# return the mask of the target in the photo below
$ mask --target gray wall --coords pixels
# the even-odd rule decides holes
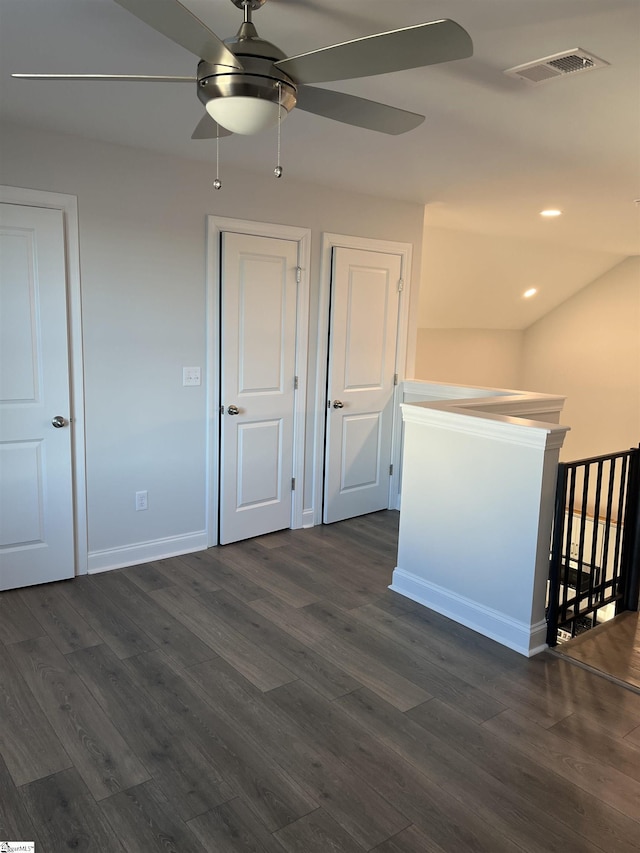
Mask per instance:
[[[78,197],[85,371],[89,553],[190,534],[205,529],[206,435],[205,387],[182,387],[183,365],[205,365],[206,337],[205,296],[205,218],[207,214],[306,227],[312,230],[311,297],[309,331],[309,409],[314,408],[321,236],[324,231],[412,243],[414,247],[412,281],[418,290],[423,208],[417,205],[340,192],[266,175],[225,173],[225,186],[219,193],[212,189],[215,151],[212,146],[212,166],[70,136],[46,134],[25,128],[4,126],[1,137],[0,184],[71,194]],[[307,419],[305,509],[311,505],[311,461],[313,417]],[[134,512],[134,493],[141,488],[149,491],[149,512]]]

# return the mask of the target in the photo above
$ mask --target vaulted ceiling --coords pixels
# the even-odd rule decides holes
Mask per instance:
[[[284,179],[298,179],[425,205],[425,257],[420,326],[523,328],[626,257],[639,253],[640,141],[640,0],[311,0],[270,0],[253,16],[260,35],[292,55],[337,42],[446,17],[455,20],[469,32],[475,45],[472,59],[324,86],[427,115],[421,127],[400,136],[385,136],[296,110],[282,126]],[[193,75],[197,60],[192,54],[142,23],[111,0],[0,0],[0,87],[2,120],[213,162],[216,143],[189,139],[204,111],[192,87],[177,83],[32,82],[11,80],[10,72],[111,73]],[[609,63],[608,67],[569,75],[535,86],[504,76],[507,68],[580,47]],[[275,130],[252,137],[233,137],[220,141],[226,191],[233,192],[233,171],[272,172],[276,154]],[[228,0],[181,0],[222,39],[235,34],[242,15]],[[538,212],[550,206],[562,209],[562,218],[544,221]],[[523,301],[522,292],[532,285],[540,290],[535,300]]]

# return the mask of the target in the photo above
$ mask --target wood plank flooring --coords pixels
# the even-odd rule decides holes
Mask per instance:
[[[398,513],[385,512],[309,530],[287,531],[241,543],[99,575],[1,594],[0,600],[0,839],[36,841],[38,853],[57,853],[69,849],[91,853],[379,853],[599,853],[636,853],[640,847],[640,695],[547,652],[530,661],[388,590],[396,554]]]
[[[567,658],[617,683],[626,685],[640,694],[640,613],[628,611],[579,635],[571,640],[555,647],[554,652]]]

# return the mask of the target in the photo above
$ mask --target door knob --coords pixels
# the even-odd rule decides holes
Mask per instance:
[[[58,415],[58,416],[53,417],[51,422],[54,428],[61,428],[67,425],[68,421],[62,416]]]
[[[343,408],[343,403],[339,400],[334,400],[333,404],[333,408],[335,409],[339,409]]]
[[[230,415],[238,415],[239,413],[239,409],[237,406],[233,405],[229,405],[227,408],[227,413]]]

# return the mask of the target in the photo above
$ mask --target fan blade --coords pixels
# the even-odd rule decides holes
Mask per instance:
[[[210,115],[206,113],[196,127],[190,138],[194,140],[205,139],[213,139],[220,138],[232,135],[232,132],[218,124]]]
[[[275,65],[298,83],[315,83],[357,78],[421,67],[472,56],[473,46],[470,36],[460,25],[448,19],[445,19],[357,39],[278,61]]]
[[[214,64],[229,66],[242,71],[242,65],[214,32],[177,0],[114,0],[121,6],[151,27],[182,46],[200,58]]]
[[[186,82],[193,83],[197,81],[197,77],[173,76],[126,75],[122,74],[111,75],[103,74],[35,74],[15,73],[10,76],[17,79],[40,80],[115,81],[140,81],[163,82]]]
[[[297,107],[305,111],[355,126],[388,134],[397,135],[414,129],[424,121],[424,116],[358,97],[321,88],[303,86],[299,86],[297,93]]]

